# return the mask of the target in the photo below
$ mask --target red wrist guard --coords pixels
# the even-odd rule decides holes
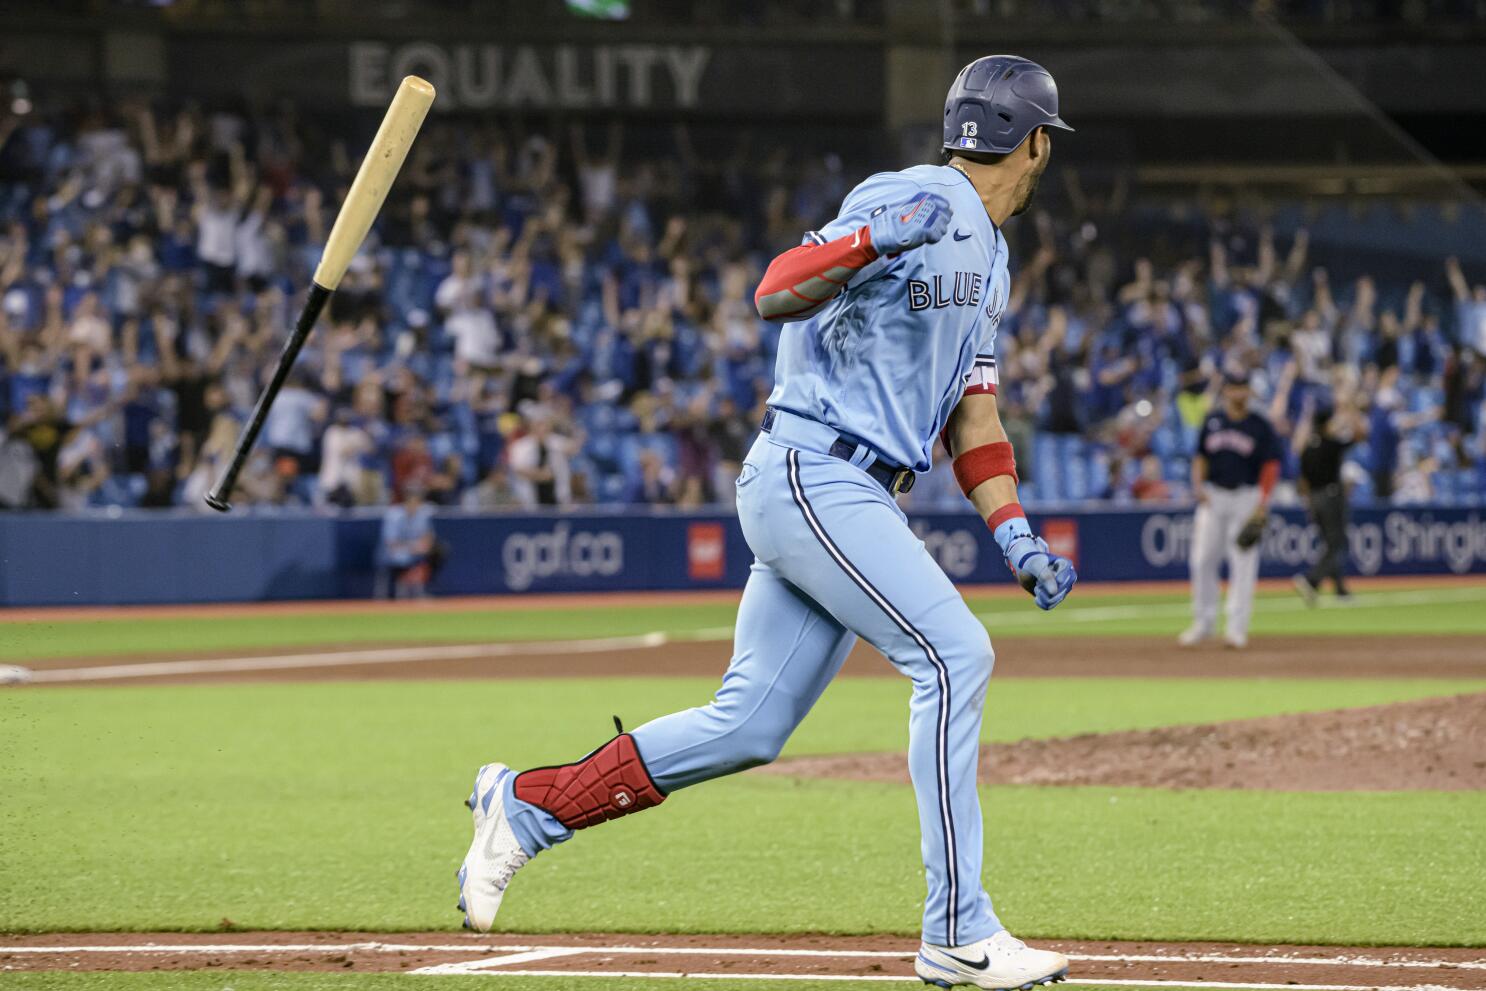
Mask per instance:
[[[1010,476],[1015,484],[1018,480],[1012,443],[1003,441],[979,446],[962,453],[954,459],[953,468],[955,476],[964,494],[968,496],[979,485],[994,477],[1005,475]]]
[[[1019,502],[1013,502],[1002,506],[992,513],[987,519],[988,528],[994,533],[1000,525],[1014,518],[1026,518],[1025,513]]]

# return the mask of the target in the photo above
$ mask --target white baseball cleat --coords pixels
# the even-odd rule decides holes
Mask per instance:
[[[1068,973],[1068,959],[1059,953],[1031,948],[1004,929],[975,943],[950,948],[923,943],[915,960],[915,972],[925,983],[945,988],[968,986],[997,991],[1027,990],[1039,985],[1062,981]]]
[[[1247,635],[1229,633],[1224,636],[1224,643],[1227,648],[1236,649],[1242,649],[1246,647],[1247,643]]]
[[[505,764],[493,763],[483,766],[478,772],[473,790],[467,802],[473,817],[474,837],[457,877],[460,887],[460,896],[457,908],[465,914],[464,927],[478,931],[489,931],[492,927],[510,879],[530,859],[518,842],[505,813],[503,797],[505,779],[513,773]]]
[[[1177,641],[1180,646],[1187,647],[1195,646],[1212,638],[1214,634],[1212,629],[1194,623],[1180,634]]]

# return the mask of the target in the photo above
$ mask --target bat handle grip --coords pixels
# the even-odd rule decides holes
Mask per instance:
[[[312,282],[310,291],[295,328],[285,345],[270,381],[260,397],[238,440],[232,459],[223,475],[205,497],[206,504],[216,511],[227,512],[230,508],[229,498],[239,475],[266,420],[268,413],[306,340],[331,294],[331,290]]]

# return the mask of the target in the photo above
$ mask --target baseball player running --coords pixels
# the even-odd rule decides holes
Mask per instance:
[[[1225,372],[1221,392],[1221,405],[1205,416],[1192,462],[1192,486],[1197,502],[1189,556],[1193,622],[1178,638],[1182,646],[1194,646],[1215,636],[1219,594],[1219,568],[1226,555],[1229,575],[1224,643],[1231,648],[1245,648],[1259,566],[1259,538],[1267,512],[1269,496],[1279,474],[1279,444],[1271,424],[1259,414],[1249,409],[1250,391],[1247,374]]]
[[[1073,567],[1033,534],[1019,504],[1014,458],[997,413],[995,336],[1009,292],[1008,247],[998,225],[1026,209],[1050,157],[1052,128],[1071,130],[1059,117],[1056,83],[1042,67],[1020,57],[992,55],[963,68],[946,98],[943,164],[871,176],[848,194],[837,218],[771,262],[754,299],[763,318],[785,322],[768,411],[737,482],[737,508],[744,535],[756,558],[738,610],[733,658],[713,702],[625,731],[576,762],[515,773],[500,763],[480,768],[470,799],[475,835],[458,877],[466,926],[488,931],[513,873],[538,853],[585,828],[658,805],[678,789],[771,761],[835,675],[858,637],[869,641],[912,681],[909,762],[918,805],[928,889],[916,971],[926,983],[1017,989],[1063,978],[1066,957],[1028,947],[1003,928],[982,885],[982,818],[975,784],[983,701],[995,657],[986,630],[911,530],[894,498],[930,467],[931,446],[942,431],[961,487],[991,528],[1011,570],[1043,610],[1062,602],[1077,579]]]

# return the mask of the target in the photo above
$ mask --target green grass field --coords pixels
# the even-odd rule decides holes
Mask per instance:
[[[217,930],[226,919],[240,929],[455,930],[453,873],[468,841],[468,816],[461,804],[477,764],[496,758],[518,765],[570,757],[607,738],[612,712],[629,724],[708,699],[715,682],[694,677],[55,688],[0,691],[0,836],[0,931]],[[1363,944],[1486,945],[1486,792],[1284,793],[1092,788],[984,788],[988,884],[1004,922],[1022,936]],[[675,794],[664,810],[600,828],[534,861],[513,884],[501,924],[517,931],[914,933],[923,895],[914,800],[907,786],[743,775]],[[332,642],[574,638],[666,630],[680,635],[729,623],[730,605],[680,607],[112,622],[0,624],[7,657],[259,649]],[[1076,679],[993,681],[984,738],[1001,741],[1327,709],[1485,690],[1486,680]],[[1420,602],[1420,592],[1374,593],[1368,608],[1304,611],[1266,602],[1255,633],[1400,632],[1427,627],[1486,636],[1486,587],[1459,587]],[[906,745],[907,684],[865,677],[835,683],[789,745],[787,755],[901,749]],[[981,599],[976,610],[1019,633],[1169,634],[1185,620],[1178,597],[1100,596],[1046,618],[1017,599]],[[263,974],[119,975],[0,973],[0,987],[311,989],[473,986],[477,979]],[[667,983],[571,978],[501,978],[510,991],[663,989]]]
[[[733,603],[700,602],[671,605],[586,605],[582,608],[497,611],[482,610],[425,612],[391,610],[381,613],[276,615],[272,619],[192,616],[60,622],[47,620],[0,623],[0,660],[16,660],[108,654],[151,654],[283,648],[322,644],[522,641],[608,637],[663,632],[673,636],[725,636],[736,615]],[[1486,585],[1464,585],[1444,588],[1362,591],[1353,607],[1308,609],[1290,591],[1262,591],[1253,626],[1253,635],[1466,634],[1486,632]],[[970,599],[973,607],[995,634],[1074,636],[1174,636],[1189,620],[1189,606],[1185,593],[1174,591],[1072,597],[1050,614],[1031,609],[1021,596],[984,596]]]
[[[460,804],[476,764],[496,757],[520,766],[579,753],[606,737],[609,713],[622,712],[630,723],[706,699],[713,683],[700,679],[573,680],[99,688],[12,692],[0,704],[18,746],[0,776],[10,840],[0,850],[8,897],[0,902],[0,929],[214,929],[224,917],[245,928],[419,929],[456,926],[451,877],[467,841],[467,816]],[[1460,944],[1486,938],[1486,843],[1441,844],[1441,837],[1480,840],[1486,797],[1475,793],[1289,794],[1007,787],[987,789],[988,873],[1008,924],[1035,935]],[[502,920],[518,930],[912,932],[921,896],[913,798],[908,787],[747,775],[676,794],[663,812],[604,827],[534,862],[514,888]],[[1025,679],[993,686],[987,736],[1004,740],[1355,705],[1486,688],[1484,682]],[[907,687],[894,679],[850,679],[833,686],[790,744],[791,754],[904,747]]]

